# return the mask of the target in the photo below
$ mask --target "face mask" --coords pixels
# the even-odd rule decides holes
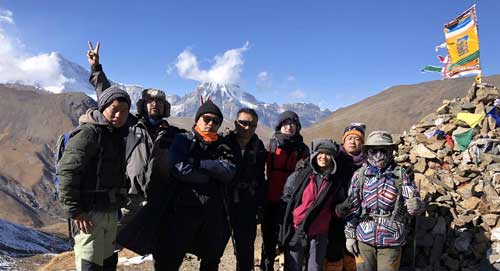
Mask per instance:
[[[389,148],[375,148],[371,149],[367,149],[367,159],[370,164],[377,167],[377,168],[381,169],[388,165],[392,160],[393,156],[392,154],[392,150]]]

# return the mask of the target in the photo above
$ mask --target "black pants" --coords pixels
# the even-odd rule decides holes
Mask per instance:
[[[229,238],[229,230],[228,223],[221,197],[205,198],[198,202],[192,198],[188,199],[181,197],[176,199],[175,206],[168,216],[168,221],[163,224],[163,230],[159,237],[160,241],[158,246],[153,254],[155,260],[154,265],[155,271],[177,271],[181,265],[185,254],[189,252],[195,254],[201,259],[200,266],[200,270],[205,271],[217,271],[219,264]]]
[[[82,270],[80,271],[115,271],[117,266],[118,260],[118,255],[119,254],[115,253],[113,255],[105,259],[104,258],[103,266],[99,266],[98,264],[93,263],[93,262],[82,259],[81,266]]]
[[[263,241],[262,246],[261,265],[261,269],[265,271],[270,271],[274,270],[274,261],[276,256],[276,252],[278,241],[279,227],[283,220],[283,208],[281,202],[268,202],[265,207],[263,220],[262,223],[262,235]]]
[[[246,190],[240,190],[238,203],[233,202],[230,204],[231,224],[233,231],[235,242],[235,246],[237,261],[237,271],[249,271],[253,270],[254,264],[254,246],[256,235],[256,215],[257,211],[255,198]]]
[[[330,220],[328,239],[328,245],[326,259],[330,262],[334,262],[343,259],[345,251],[348,251],[345,249],[346,237],[345,239],[344,228],[345,230],[344,221],[340,218],[332,218],[331,222]]]

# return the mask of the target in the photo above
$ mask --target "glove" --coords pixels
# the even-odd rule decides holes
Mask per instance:
[[[348,251],[352,254],[356,256],[359,256],[359,250],[357,242],[357,240],[352,238],[347,238],[346,241],[346,247]]]
[[[352,206],[352,200],[349,198],[348,198],[343,202],[341,203],[336,205],[335,210],[337,216],[342,217],[346,216],[349,212]]]
[[[233,153],[231,148],[226,144],[222,144],[217,147],[217,151],[216,152],[218,157],[216,158],[223,160],[227,160],[232,161],[234,158],[234,153]]]
[[[406,202],[406,206],[408,210],[408,212],[413,213],[415,213],[419,208],[420,203],[418,199],[419,198],[413,197],[411,198],[409,198]]]

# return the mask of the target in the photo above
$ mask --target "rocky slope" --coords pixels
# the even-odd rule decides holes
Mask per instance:
[[[62,214],[60,204],[53,198],[54,188],[52,181],[53,165],[52,150],[57,136],[77,125],[79,116],[96,103],[90,98],[80,93],[53,94],[38,90],[31,87],[18,85],[14,87],[7,85],[0,85],[0,134],[0,183],[0,217],[24,225],[38,227],[48,223],[56,222]]]
[[[499,99],[500,91],[491,85],[481,84],[468,89],[466,97],[443,101],[439,108],[424,118],[401,136],[396,136],[399,146],[396,161],[413,168],[415,175],[415,181],[420,190],[420,195],[429,204],[426,213],[416,219],[417,235],[411,239],[416,241],[416,266],[421,270],[498,270],[500,266],[500,226],[498,222],[500,217],[500,123],[487,113],[492,112],[497,115],[500,108],[494,105],[495,99]]]

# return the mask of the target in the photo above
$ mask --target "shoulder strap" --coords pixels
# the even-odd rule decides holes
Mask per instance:
[[[399,166],[394,167],[393,174],[392,174],[395,178],[395,186],[397,190],[397,196],[394,208],[392,212],[390,221],[393,222],[396,216],[399,211],[402,192],[402,183],[403,167]]]
[[[269,150],[272,156],[276,151],[277,149],[277,142],[276,137],[275,139],[274,137],[270,139],[269,148]]]
[[[360,202],[360,206],[362,206],[363,198],[363,189],[364,183],[366,179],[366,175],[365,172],[367,168],[366,165],[363,165],[358,171],[358,177],[357,175],[358,180],[359,192]],[[366,208],[361,207],[361,213],[360,217],[362,218],[367,215],[367,213]]]
[[[364,164],[359,170],[358,173],[359,171],[357,178],[358,176],[358,182],[359,188],[361,192],[360,195],[362,201],[363,192],[362,194],[362,192],[363,186],[366,179],[366,177],[365,172],[367,168]]]

